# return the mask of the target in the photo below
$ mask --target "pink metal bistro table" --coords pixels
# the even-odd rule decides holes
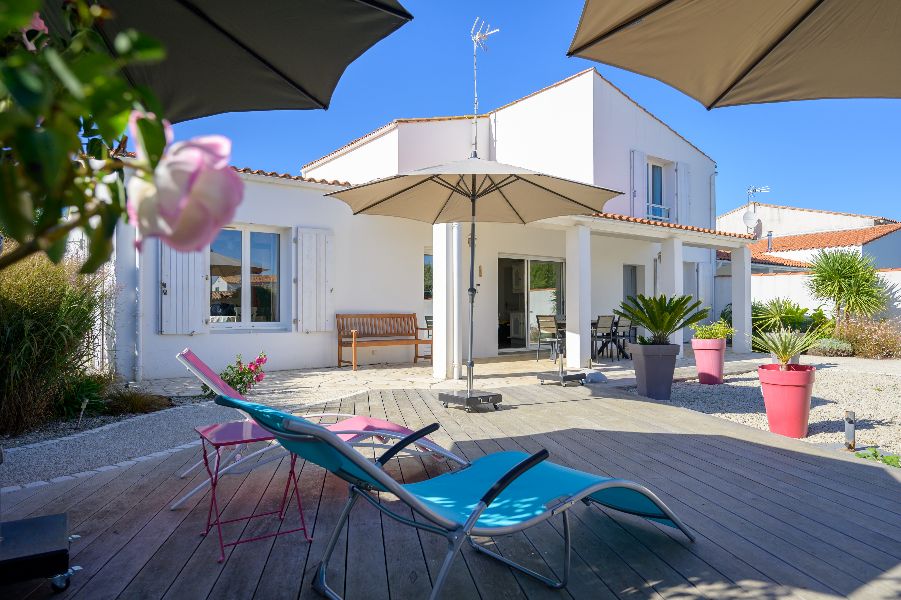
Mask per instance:
[[[203,461],[210,480],[211,495],[206,530],[201,534],[206,536],[215,525],[218,533],[220,552],[219,562],[223,562],[225,557],[225,548],[268,538],[302,531],[307,542],[312,541],[307,532],[299,492],[295,469],[297,455],[291,454],[289,471],[286,481],[280,508],[275,511],[239,517],[223,521],[217,499],[217,488],[221,456],[220,452],[221,448],[274,440],[273,436],[267,432],[254,422],[249,421],[235,421],[198,427],[194,428],[200,436],[203,447]],[[293,484],[292,494],[296,499],[301,526],[287,531],[280,531],[243,540],[239,538],[233,542],[223,543],[222,525],[277,514],[282,521],[286,515],[289,499],[289,490]],[[210,454],[206,445],[210,445],[215,452],[215,465],[211,465]]]

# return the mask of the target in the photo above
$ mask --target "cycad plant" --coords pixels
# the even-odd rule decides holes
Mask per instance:
[[[640,336],[638,340],[640,344],[657,345],[664,345],[669,343],[669,337],[678,330],[695,324],[707,318],[709,313],[709,308],[701,308],[702,301],[694,301],[691,295],[674,296],[670,297],[663,294],[657,297],[640,295],[628,297],[614,313],[620,317],[630,319],[633,325],[645,328],[650,333],[649,337]]]
[[[871,258],[852,250],[819,251],[811,261],[812,273],[807,285],[811,294],[818,298],[832,303],[837,327],[846,317],[855,315],[869,317],[879,312],[885,307],[887,300],[886,290],[879,278]]]
[[[811,347],[822,337],[822,332],[813,329],[803,332],[783,328],[773,331],[761,332],[753,336],[754,346],[761,348],[773,355],[780,365],[780,370],[787,370],[787,366],[793,357],[807,351]]]

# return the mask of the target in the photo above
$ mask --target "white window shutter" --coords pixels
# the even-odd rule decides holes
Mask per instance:
[[[647,187],[648,183],[647,164],[647,158],[645,153],[638,150],[631,150],[631,208],[632,216],[642,218],[647,218],[647,208],[648,194]]]
[[[191,335],[208,332],[209,298],[208,286],[209,258],[209,251],[184,253],[176,251],[162,243],[158,243],[160,262],[160,334]]]
[[[675,215],[672,215],[672,222],[678,223],[682,223],[683,217],[687,223],[691,217],[691,191],[690,164],[683,162],[676,163],[676,202],[674,203]]]
[[[296,253],[295,257],[296,305],[296,330],[304,332],[326,332],[334,330],[334,234],[331,230],[297,227],[295,231]]]

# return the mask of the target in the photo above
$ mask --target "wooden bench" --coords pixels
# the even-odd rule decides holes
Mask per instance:
[[[414,346],[413,363],[422,358],[431,358],[431,355],[421,355],[419,349],[421,345],[431,346],[433,340],[419,337],[419,332],[429,328],[419,328],[416,313],[403,313],[399,314],[336,314],[336,324],[338,340],[338,366],[342,367],[346,364],[352,364],[353,370],[357,370],[357,347]],[[352,349],[352,360],[343,360],[343,349],[348,347]]]

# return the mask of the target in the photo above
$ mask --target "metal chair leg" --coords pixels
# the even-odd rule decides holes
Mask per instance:
[[[525,574],[534,578],[548,586],[554,589],[562,589],[567,585],[570,573],[571,557],[571,531],[568,513],[564,511],[563,515],[565,552],[564,553],[564,573],[561,579],[554,579],[541,574],[492,551],[469,538],[470,545],[477,551],[493,558]]]
[[[454,560],[459,551],[462,546],[464,540],[469,536],[460,530],[448,536],[448,549],[444,560],[437,576],[434,581],[432,591],[429,597],[430,600],[436,600],[439,596],[442,588],[446,580]]]
[[[329,587],[326,580],[327,576],[328,563],[339,539],[342,531],[352,509],[358,498],[357,494],[352,488],[348,500],[342,511],[334,529],[329,539],[315,577],[313,583],[313,589],[331,600],[342,600],[341,596]]]

